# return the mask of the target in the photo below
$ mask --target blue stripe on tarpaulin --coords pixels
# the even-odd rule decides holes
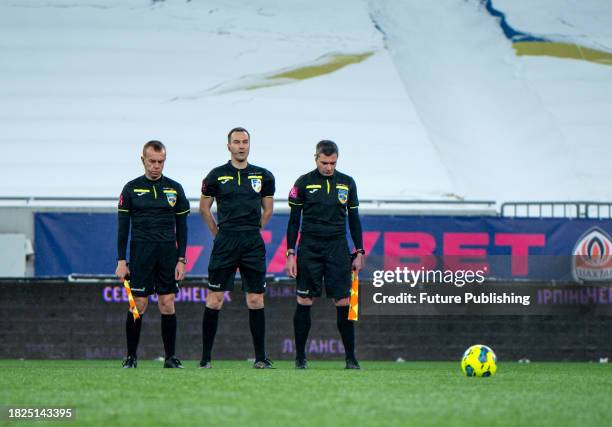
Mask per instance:
[[[448,268],[454,269],[485,264],[491,277],[510,279],[570,280],[574,277],[576,257],[571,257],[577,248],[588,253],[581,258],[583,271],[612,275],[612,220],[576,219],[519,219],[492,217],[406,216],[384,216],[364,215],[362,219],[365,249],[368,253],[364,277],[377,269],[391,269],[398,266]],[[59,276],[73,273],[92,274],[113,274],[116,266],[116,214],[58,213],[36,213],[35,218],[36,276]],[[190,274],[206,275],[213,240],[198,215],[191,215],[188,219],[189,234],[188,267]],[[285,250],[285,235],[288,215],[275,215],[262,233],[266,246],[269,275],[284,276]]]
[[[517,42],[548,42],[550,40],[517,30],[509,24],[505,14],[493,6],[492,0],[481,0],[489,14],[499,20],[500,26],[505,35],[510,41]]]
[[[493,0],[480,0],[480,2],[485,8],[488,13],[497,20],[506,38],[511,41],[516,54],[520,56],[530,56],[551,57],[586,61],[608,66],[612,65],[612,52],[600,44],[592,41],[589,46],[583,42],[577,43],[574,37],[555,34],[546,37],[540,36],[527,32],[518,30],[510,25],[505,13],[496,8],[493,4]]]

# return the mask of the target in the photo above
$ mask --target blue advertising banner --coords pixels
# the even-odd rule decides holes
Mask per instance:
[[[366,274],[376,270],[389,270],[407,266],[412,269],[483,270],[490,277],[502,279],[566,280],[612,281],[612,220],[568,219],[519,219],[491,217],[407,216],[387,216],[363,215],[362,221],[367,262]],[[116,264],[116,215],[110,214],[61,213],[37,213],[35,217],[36,276],[61,276],[73,273],[90,274],[113,274]],[[192,274],[206,275],[213,240],[199,216],[191,214],[188,221],[189,238],[187,271]],[[284,276],[286,243],[285,234],[288,214],[273,217],[262,234],[267,250],[268,273],[277,276]]]

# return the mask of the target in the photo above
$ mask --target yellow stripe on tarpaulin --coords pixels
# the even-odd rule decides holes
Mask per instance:
[[[359,63],[372,56],[374,52],[366,52],[359,54],[331,54],[321,58],[319,58],[320,63],[316,64],[303,66],[276,74],[270,76],[266,79],[286,79],[303,80],[331,73],[336,71],[348,65]]]
[[[571,43],[555,42],[514,42],[513,46],[518,56],[543,56],[581,60],[606,65],[612,65],[612,53],[586,47]]]
[[[241,91],[249,91],[290,84],[330,74],[354,64],[358,64],[366,60],[375,54],[375,51],[364,51],[356,53],[349,53],[331,52],[318,57],[305,63],[292,65],[280,69],[272,70],[266,73],[260,74],[245,75],[240,78],[220,83],[198,93],[190,95],[174,97],[169,100],[172,102],[182,100],[192,100],[199,99],[203,97],[212,96]]]

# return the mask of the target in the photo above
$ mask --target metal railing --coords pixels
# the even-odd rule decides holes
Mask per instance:
[[[502,217],[519,218],[561,218],[584,219],[612,219],[612,202],[580,201],[526,201],[524,202],[507,202],[502,204],[500,209]]]

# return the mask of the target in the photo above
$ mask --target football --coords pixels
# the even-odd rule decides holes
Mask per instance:
[[[464,374],[469,377],[489,377],[495,374],[497,367],[497,359],[495,353],[487,346],[478,344],[470,347],[464,352],[461,362],[461,368]]]

